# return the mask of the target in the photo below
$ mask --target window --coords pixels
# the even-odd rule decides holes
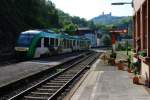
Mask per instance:
[[[44,45],[45,47],[49,47],[49,38],[44,38]]]
[[[50,38],[50,46],[54,46],[54,38]]]
[[[73,46],[75,46],[75,42],[77,41],[73,40]]]
[[[41,37],[37,42],[36,47],[41,47]]]
[[[68,40],[64,39],[64,48],[67,48],[67,41]]]
[[[29,47],[31,44],[33,37],[34,39],[35,34],[25,33],[27,34],[21,34],[17,42],[17,46]]]
[[[55,39],[55,46],[58,46],[58,39]]]
[[[70,41],[68,39],[67,41],[67,48],[69,48],[69,45]]]

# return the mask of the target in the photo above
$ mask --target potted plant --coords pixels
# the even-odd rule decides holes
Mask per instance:
[[[129,55],[128,58],[127,62],[128,60],[128,70],[127,70],[130,74],[132,72],[131,69],[132,71],[131,66],[132,66],[131,59],[131,55]]]
[[[139,62],[135,62],[134,64],[133,62],[133,74],[134,72],[133,83],[135,84],[139,84],[139,76],[140,72],[139,67],[140,67]]]
[[[137,71],[135,70],[134,69],[134,73],[133,82],[135,84],[139,84],[139,76]]]
[[[139,53],[142,57],[146,57],[147,55],[147,50],[146,49],[139,52]]]
[[[118,68],[118,70],[124,70],[124,65],[122,61],[120,60],[117,66]]]
[[[135,53],[137,51],[133,48],[130,50]]]
[[[116,53],[111,53],[110,56],[109,62],[111,65],[115,65]]]

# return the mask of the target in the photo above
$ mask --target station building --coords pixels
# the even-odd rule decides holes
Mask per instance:
[[[93,30],[89,28],[83,27],[85,28],[78,28],[75,33],[77,35],[85,37],[89,39],[91,43],[91,47],[97,47],[100,43],[99,44],[100,39],[97,37],[97,33]]]
[[[141,75],[149,85],[150,87],[150,0],[133,0],[134,15],[133,17],[134,27],[133,36],[134,40],[133,44],[136,52],[134,56],[134,61],[138,59],[137,58],[136,54],[139,54],[140,51],[144,51],[145,49],[146,56],[144,56],[140,55],[139,58],[141,61]]]

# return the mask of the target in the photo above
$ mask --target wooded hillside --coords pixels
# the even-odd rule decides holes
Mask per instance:
[[[56,9],[54,4],[50,1],[46,0],[0,0],[0,58],[4,57],[2,56],[10,55],[14,54],[13,51],[15,43],[18,37],[20,32],[31,29],[36,29],[51,28],[60,29],[62,28],[68,30],[73,29],[76,27],[80,26],[85,27],[93,24],[91,21],[89,22],[84,19],[77,17],[72,17],[68,14],[67,14],[60,10]]]

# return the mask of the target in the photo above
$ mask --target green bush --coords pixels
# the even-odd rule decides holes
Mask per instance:
[[[132,69],[134,74],[137,75],[138,74],[139,76],[140,72],[140,68],[141,70],[140,66],[141,68],[140,62],[136,61],[138,62],[131,63],[130,69],[131,67]]]
[[[120,44],[122,43],[118,43],[117,50],[120,51],[125,51],[127,49],[125,47]]]
[[[112,58],[116,58],[117,54],[115,53],[113,53],[109,56]]]
[[[144,51],[140,51],[139,54],[144,57],[147,56],[147,50],[142,50]]]

